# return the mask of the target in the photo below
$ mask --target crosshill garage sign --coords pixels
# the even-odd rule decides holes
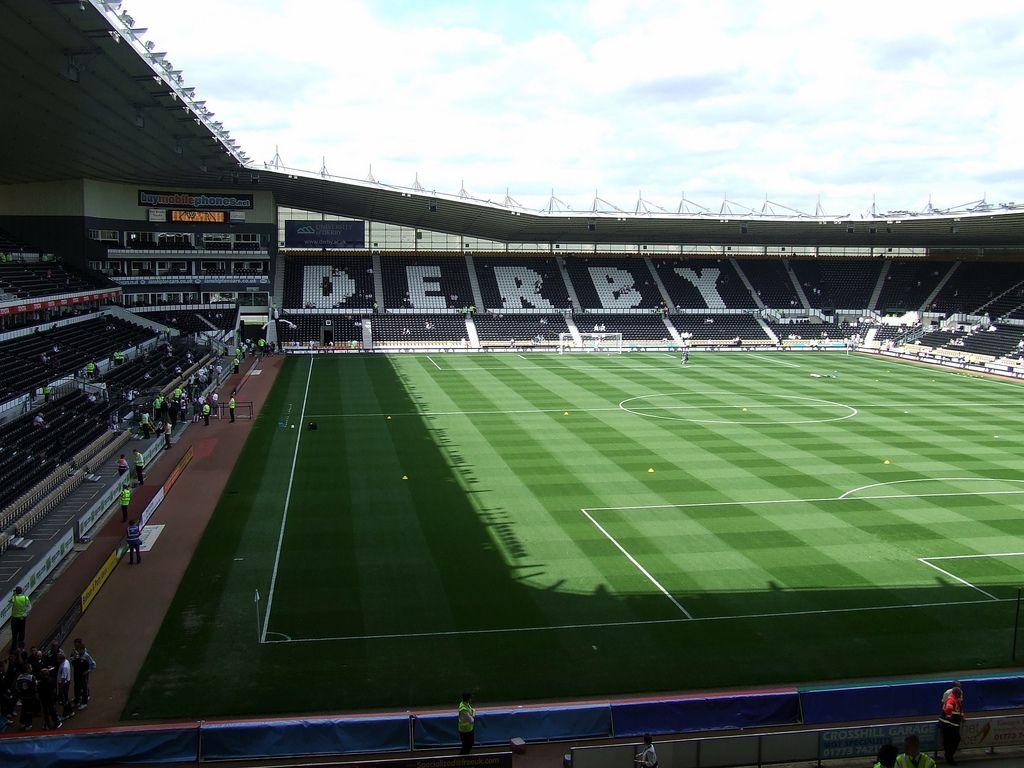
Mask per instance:
[[[253,196],[241,194],[199,193],[174,192],[139,190],[138,195],[139,205],[149,207],[182,207],[196,209],[206,209],[213,208],[242,210],[253,208]]]
[[[291,248],[365,248],[364,225],[363,221],[315,221],[285,220],[285,246]]]

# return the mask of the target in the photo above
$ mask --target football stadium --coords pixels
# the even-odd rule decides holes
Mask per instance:
[[[1024,206],[980,200],[962,206],[835,215],[778,205],[655,203],[568,205],[553,192],[544,206],[469,195],[333,175],[252,159],[120,1],[8,0],[0,3],[0,63],[6,112],[0,184],[0,671],[0,761],[4,766],[372,764],[386,766],[642,768],[787,764],[934,767],[932,759],[1014,764],[1024,758],[1024,513]]]

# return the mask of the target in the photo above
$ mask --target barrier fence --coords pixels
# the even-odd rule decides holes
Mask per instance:
[[[727,768],[807,762],[821,764],[830,760],[861,758],[873,759],[884,744],[892,744],[902,751],[903,739],[911,734],[918,737],[922,752],[933,753],[940,749],[940,741],[937,722],[918,721],[854,727],[791,731],[771,733],[683,739],[655,742],[659,765],[665,768]],[[1024,746],[1024,716],[985,717],[964,721],[960,749],[989,749]],[[575,747],[570,750],[572,768],[630,768],[643,748],[639,743],[585,747]]]
[[[927,752],[937,749],[937,720],[906,722],[906,717],[934,717],[942,694],[950,682],[946,680],[798,690],[788,690],[557,706],[528,706],[477,710],[476,741],[482,745],[507,745],[514,736],[533,742],[632,737],[645,733],[674,734],[812,724],[827,716],[841,723],[884,717],[889,723],[858,727],[837,727],[669,740],[657,745],[662,768],[717,768],[873,756],[882,743],[901,743],[904,736],[915,732]],[[459,745],[455,712],[366,716],[336,716],[118,727],[92,731],[65,731],[36,736],[0,735],[0,765],[7,767],[69,768],[83,764],[195,762],[367,754],[450,748]],[[1008,675],[963,680],[970,713],[1024,707],[1024,676]],[[996,717],[972,717],[963,725],[963,748],[1024,746],[1024,714]],[[632,744],[572,748],[573,768],[631,768],[637,745]]]
[[[115,546],[80,595],[75,598],[42,644],[43,648],[52,643],[63,644],[79,620],[114,570],[127,550],[127,540],[122,538]],[[168,478],[151,496],[139,517],[140,525],[143,529],[176,481],[193,458],[194,452],[191,444],[178,461]],[[154,441],[145,454],[147,462],[151,451],[154,456],[159,450],[161,441]],[[105,495],[96,504],[105,504],[102,511],[106,510],[116,497],[108,501]],[[82,519],[91,519],[90,526],[96,521],[89,512]],[[149,491],[148,487],[144,486],[136,492]],[[68,535],[73,537],[73,531],[69,531]]]

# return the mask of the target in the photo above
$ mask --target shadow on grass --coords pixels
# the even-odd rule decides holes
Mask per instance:
[[[273,564],[294,441],[275,427],[280,414],[302,394],[307,362],[291,360],[280,377],[177,592],[124,711],[124,718],[193,718],[447,704],[466,688],[489,702],[742,686],[1007,665],[1014,617],[1011,603],[988,602],[912,608],[908,606],[973,600],[981,595],[943,583],[915,589],[780,590],[767,583],[763,590],[676,595],[700,619],[721,611],[737,614],[776,613],[784,605],[799,609],[905,606],[882,610],[687,621],[665,597],[654,590],[625,594],[599,587],[589,594],[570,593],[558,579],[542,589],[535,582],[547,572],[518,534],[515,511],[476,502],[486,490],[458,444],[446,431],[423,419],[340,420],[303,433],[270,626],[274,633],[357,639],[257,644],[252,589],[266,590]],[[416,393],[385,356],[316,362],[309,397],[337,409],[367,412],[367,401],[399,414],[417,411]],[[595,567],[621,571],[621,554],[597,535],[579,544]]]

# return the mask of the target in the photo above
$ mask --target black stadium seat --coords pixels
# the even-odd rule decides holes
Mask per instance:
[[[99,316],[82,321],[46,330],[38,329],[0,344],[0,358],[6,362],[0,369],[0,400],[6,400],[78,371],[91,361],[96,362],[107,358],[115,352],[129,349],[155,336],[152,330],[115,317]]]
[[[674,307],[689,309],[708,309],[712,311],[724,309],[753,309],[757,304],[728,259],[658,259],[653,262]]]

